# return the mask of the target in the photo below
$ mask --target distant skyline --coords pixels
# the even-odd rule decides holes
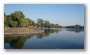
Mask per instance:
[[[4,12],[8,15],[12,13],[13,12],[18,11],[22,11],[27,19],[28,18],[29,18],[35,21],[36,22],[38,18],[42,18],[44,20],[48,20],[52,23],[56,23],[63,26],[72,25],[78,24],[83,26],[84,24],[84,4],[4,4]]]

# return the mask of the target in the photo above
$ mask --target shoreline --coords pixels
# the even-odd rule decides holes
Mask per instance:
[[[44,31],[45,30],[37,29],[33,29],[33,30],[26,28],[4,28],[4,34],[24,34],[37,33],[43,33]]]
[[[18,33],[3,33],[6,34],[27,34],[38,33],[42,33],[40,32],[18,32],[20,33],[16,32]]]

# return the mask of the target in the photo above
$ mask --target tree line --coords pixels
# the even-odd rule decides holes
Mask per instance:
[[[16,11],[12,13],[8,15],[7,16],[4,12],[4,27],[6,28],[11,27],[9,28],[18,27],[25,27],[34,26],[46,28],[59,28],[63,27],[58,24],[55,24],[51,23],[47,20],[43,20],[42,18],[38,18],[36,24],[35,21],[31,20],[30,18],[26,18],[23,12],[19,11]]]
[[[85,27],[77,24],[75,25],[74,25],[63,27],[66,28],[80,28],[80,29]]]

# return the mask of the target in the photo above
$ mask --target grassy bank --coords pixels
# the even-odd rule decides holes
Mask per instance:
[[[41,33],[45,31],[34,27],[33,28],[29,27],[30,28],[4,28],[4,34],[23,34],[36,33]]]

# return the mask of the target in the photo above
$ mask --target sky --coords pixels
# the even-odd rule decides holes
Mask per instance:
[[[4,11],[6,14],[7,15],[11,14],[13,12],[18,11],[22,11],[25,15],[26,18],[29,18],[35,21],[36,22],[38,18],[42,18],[44,20],[48,20],[52,23],[55,23],[56,25],[56,23],[63,26],[73,25],[78,24],[83,26],[84,24],[84,4],[4,4]]]

